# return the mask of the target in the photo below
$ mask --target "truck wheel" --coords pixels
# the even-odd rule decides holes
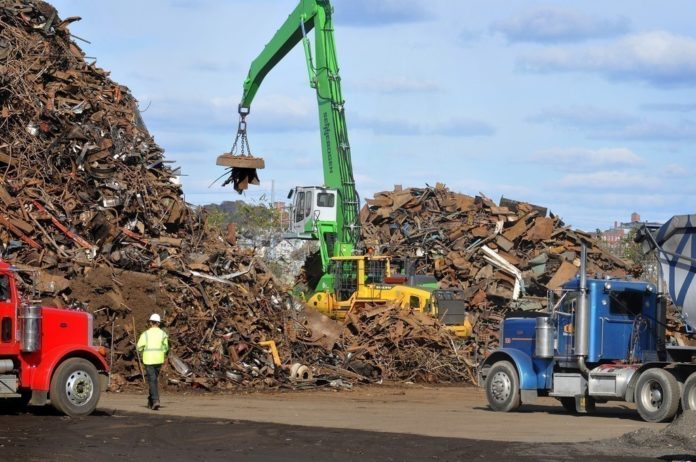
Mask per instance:
[[[57,410],[69,416],[82,416],[91,414],[97,406],[100,396],[100,390],[98,372],[93,364],[83,358],[70,358],[63,362],[56,370],[53,375],[50,386],[50,400],[53,407]]]
[[[696,410],[696,373],[692,373],[687,379],[684,383],[683,388],[681,401],[683,410]]]
[[[680,400],[679,399],[680,394],[679,385],[675,377],[666,370],[657,368],[653,368],[647,370],[641,374],[636,384],[635,399],[638,412],[645,421],[652,422],[664,422],[674,417],[677,412]]]
[[[486,395],[490,408],[496,411],[507,412],[515,410],[520,406],[519,378],[516,369],[513,364],[507,361],[500,361],[493,364],[486,378],[485,385]]]

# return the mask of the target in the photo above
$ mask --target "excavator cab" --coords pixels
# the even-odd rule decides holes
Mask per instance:
[[[337,190],[314,186],[308,187],[296,187],[291,190],[288,195],[288,199],[292,199],[292,205],[289,210],[290,223],[289,227],[284,235],[285,239],[316,239],[317,230],[316,227],[318,221],[335,223],[337,218]]]

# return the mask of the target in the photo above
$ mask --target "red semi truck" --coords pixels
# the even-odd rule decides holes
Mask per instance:
[[[6,262],[0,261],[0,398],[8,398],[24,404],[45,405],[49,401],[58,411],[71,416],[89,415],[97,406],[101,393],[108,384],[108,366],[105,360],[105,350],[93,346],[93,324],[91,314],[81,311],[39,306],[23,301],[16,284],[16,270]]]

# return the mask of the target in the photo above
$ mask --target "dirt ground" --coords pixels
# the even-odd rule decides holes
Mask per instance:
[[[599,404],[596,415],[569,415],[554,398],[540,399],[537,405],[523,407],[519,413],[495,413],[488,409],[483,389],[471,386],[430,387],[418,385],[395,386],[375,385],[340,392],[329,390],[222,395],[202,394],[167,394],[163,396],[161,413],[176,416],[232,419],[280,424],[416,434],[426,436],[465,438],[500,441],[537,442],[577,442],[615,437],[641,429],[661,429],[665,425],[644,423],[631,406],[625,403]],[[112,411],[147,412],[145,397],[133,394],[110,393],[101,400],[100,409]]]
[[[404,387],[370,386],[347,392],[328,391],[234,395],[164,394],[160,412],[146,410],[144,395],[107,394],[102,400],[99,412],[92,416],[72,419],[55,414],[47,407],[16,413],[0,409],[0,461],[80,460],[257,461],[409,461],[508,460],[580,461],[603,460],[696,460],[668,431],[690,440],[696,419],[685,420],[680,426],[642,423],[633,410],[617,404],[600,406],[596,416],[578,416],[567,414],[551,400],[529,407],[518,413],[504,414],[487,411],[483,397],[477,388],[408,386]]]

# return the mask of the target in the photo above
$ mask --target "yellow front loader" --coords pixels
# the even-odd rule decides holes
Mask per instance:
[[[432,291],[400,284],[404,279],[392,274],[389,256],[346,256],[330,258],[330,271],[333,277],[333,289],[315,292],[307,301],[308,305],[334,319],[343,320],[350,311],[360,306],[377,303],[393,303],[404,309],[409,309],[427,314],[439,319],[458,337],[467,337],[471,335],[472,327],[466,312],[466,307],[463,297],[458,296],[459,290],[436,290]]]

